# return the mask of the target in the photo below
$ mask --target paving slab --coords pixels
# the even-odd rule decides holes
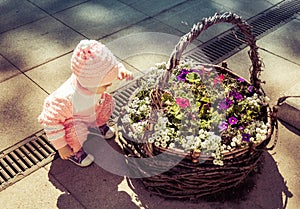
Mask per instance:
[[[5,59],[4,57],[0,56],[0,83],[12,77],[21,73],[20,71]]]
[[[266,81],[266,84],[262,84],[263,88],[265,91],[267,96],[270,98],[273,105],[276,104],[277,100],[280,96],[294,85],[299,82],[300,72],[300,66],[288,61],[285,59],[263,50],[259,50],[259,54],[265,66],[261,76],[261,80]],[[248,70],[251,65],[251,63],[247,53],[248,49],[245,49],[240,52],[234,55],[226,60],[230,69],[237,73],[244,78],[249,79],[250,75]]]
[[[127,49],[125,51],[121,44],[118,48],[118,44],[120,44],[120,39],[124,40],[122,44],[127,44],[126,48],[131,45],[135,45],[142,44],[140,48],[142,49],[146,48],[149,43],[151,44],[150,48],[154,44],[154,40],[159,41],[156,37],[152,37],[156,32],[155,36],[159,36],[159,32],[163,35],[169,34],[172,41],[175,38],[178,42],[179,38],[185,34],[176,28],[174,28],[161,22],[154,18],[149,18],[120,31],[102,39],[101,38],[101,42],[105,43],[110,47],[114,47],[112,51],[116,53],[126,53]],[[168,47],[168,43],[163,43],[167,40],[163,37],[163,41],[159,42],[155,48],[155,49],[159,48]],[[123,43],[126,42],[133,42],[131,43]],[[196,42],[199,44],[202,42]],[[117,57],[120,54],[116,54]],[[124,57],[120,57],[121,60]],[[144,37],[142,36],[145,32]],[[156,47],[159,45],[161,47]],[[149,34],[151,35],[149,38]],[[150,39],[151,41],[147,41]],[[138,40],[135,39],[138,38]],[[138,44],[136,42],[137,40]]]
[[[104,37],[101,41],[108,45],[114,46],[112,50],[128,69],[136,70],[136,75],[141,75],[156,62],[167,61],[169,49],[174,47],[173,43],[167,44],[155,43],[156,39],[149,36],[152,32],[171,34],[179,37],[190,30],[193,24],[203,17],[207,17],[221,11],[231,11],[247,18],[282,0],[252,1],[251,4],[244,0],[238,1],[227,1],[189,0],[181,4],[181,0],[160,2],[148,8],[149,2],[144,0],[94,1],[85,2],[80,0],[70,1],[45,1],[31,0],[37,7],[27,1],[16,2],[11,0],[3,0],[0,4],[5,10],[0,16],[6,18],[2,23],[0,30],[0,76],[2,80],[0,87],[3,91],[0,95],[0,134],[1,138],[0,149],[5,149],[42,128],[37,123],[36,118],[40,112],[46,93],[31,81],[35,82],[48,92],[54,91],[69,75],[69,60],[71,52],[80,40],[85,37],[96,39]],[[300,192],[299,178],[299,133],[280,123],[279,128],[279,139],[275,150],[265,153],[264,166],[256,176],[248,181],[245,187],[238,193],[234,193],[232,198],[215,200],[201,200],[197,202],[169,200],[153,195],[146,191],[140,181],[127,182],[123,177],[111,173],[96,164],[84,169],[79,168],[69,162],[58,159],[41,169],[1,192],[0,196],[1,208],[109,208],[146,208],[150,209],[165,208],[241,208],[245,209],[272,208],[298,208]],[[274,104],[278,97],[287,92],[299,81],[299,51],[295,47],[299,41],[297,34],[300,19],[298,15],[297,20],[285,25],[258,42],[262,48],[259,52],[266,66],[262,79],[268,81],[264,88]],[[239,74],[248,78],[248,68],[250,64],[246,49],[228,59],[229,66]],[[143,51],[136,53],[125,44],[118,46],[117,41],[127,35],[133,37],[137,33],[142,33],[139,39],[129,41],[139,43]],[[228,29],[232,25],[221,24],[201,35],[198,40],[204,42]],[[18,70],[6,60],[8,60],[27,75],[18,75]],[[40,7],[50,14],[56,14],[54,19],[42,10],[35,10]],[[180,5],[167,9],[178,2]],[[117,88],[118,84],[109,91]]]
[[[276,166],[278,170],[281,174],[283,178],[284,184],[286,184],[286,189],[284,193],[282,201],[284,202],[286,201],[287,206],[286,208],[290,209],[298,208],[300,203],[300,186],[299,182],[300,168],[299,163],[300,155],[299,151],[300,145],[300,133],[294,132],[287,127],[280,123],[279,126],[279,132],[278,141],[275,149],[271,152],[276,162]],[[284,198],[287,194],[289,197]],[[267,190],[264,194],[269,192]],[[274,181],[274,187],[276,184]]]
[[[104,1],[92,1],[94,0],[88,2],[55,14],[55,16],[63,22],[90,39],[99,39],[105,36],[125,28],[138,22],[146,18],[147,16],[140,12],[118,1],[102,0]]]
[[[53,92],[68,79],[71,75],[70,61],[71,59],[72,53],[70,53],[66,55],[56,59],[38,67],[26,72],[25,74],[29,77],[35,82],[43,89],[50,94],[51,93]],[[128,82],[124,80],[122,81],[116,80],[118,81],[113,82],[113,85],[109,87],[108,92],[112,92],[121,87],[127,84]],[[131,66],[124,62],[124,66],[133,73],[135,77],[140,77],[143,73],[140,71]]]
[[[275,31],[259,40],[258,41],[257,43],[260,47],[265,49],[275,54],[291,61],[300,65],[300,47],[299,49],[300,38],[298,33],[300,29],[300,20],[296,19],[287,23]]]
[[[58,159],[53,161],[49,169],[49,173],[61,184],[79,201],[87,208],[139,208],[133,203],[130,202],[131,198],[123,192],[118,190],[118,185],[123,181],[123,177],[117,176],[110,173],[104,170],[100,167],[94,164],[89,167],[85,168],[80,168],[69,161],[65,161]],[[58,204],[65,204],[61,199]],[[54,184],[56,182],[51,182]]]
[[[87,2],[87,0],[63,0],[65,1],[57,0],[42,0],[44,1],[36,0],[31,0],[32,4],[33,3],[44,10],[48,13],[52,14],[69,8],[85,2]]]
[[[71,51],[83,37],[58,21],[51,17],[47,17],[35,22],[4,33],[0,34],[0,52],[4,57],[8,59],[13,63],[20,69],[24,71],[34,67],[51,60]]]
[[[237,13],[245,19],[247,19],[271,7],[272,5],[271,3],[265,0],[255,0],[251,1],[245,0],[241,0],[237,1],[233,0],[215,0],[215,2],[223,5],[231,9],[229,10],[239,12]]]
[[[26,1],[3,0],[1,0],[0,5],[0,16],[1,22],[0,29],[0,33],[13,29],[17,27],[37,20],[47,16],[47,13],[46,13],[33,5],[30,2]]]
[[[50,176],[52,176],[61,184],[79,201],[87,208],[99,208],[99,203],[103,209],[114,208],[146,208],[150,209],[165,208],[179,209],[184,208],[189,208],[193,209],[198,208],[222,208],[226,209],[237,208],[249,209],[270,208],[285,208],[286,204],[290,208],[295,208],[299,201],[297,197],[299,193],[297,177],[299,172],[299,166],[296,161],[300,157],[297,149],[300,145],[297,135],[291,132],[279,123],[279,140],[274,151],[265,152],[262,161],[262,165],[255,174],[246,179],[246,182],[236,190],[228,195],[212,198],[201,198],[197,200],[177,200],[165,198],[154,195],[147,191],[139,179],[130,179],[122,177],[110,172],[104,165],[103,161],[110,163],[112,167],[118,167],[122,166],[118,160],[110,155],[106,156],[107,150],[107,146],[98,146],[94,140],[91,145],[96,145],[92,148],[98,153],[93,153],[98,160],[92,166],[83,169],[75,166],[69,162],[57,159],[50,164],[46,166]],[[99,143],[107,143],[118,151],[116,145],[109,141]],[[58,203],[64,205],[65,203],[59,198]],[[296,147],[290,152],[288,151],[291,146]],[[102,139],[92,138],[95,140],[104,140]],[[290,139],[287,144],[285,139]],[[270,146],[272,145],[273,141],[271,141]]]
[[[187,0],[163,0],[165,1],[158,0],[151,0],[153,1],[146,0],[143,0],[130,4],[130,6],[150,16],[154,16],[159,13],[173,7],[186,1]]]
[[[298,83],[285,92],[284,92],[282,96],[298,96],[298,98],[289,97],[291,98],[289,98],[279,106],[278,115],[279,119],[283,120],[286,123],[291,126],[293,126],[290,128],[298,129],[300,133],[300,82],[298,82]]]
[[[118,0],[121,2],[125,4],[130,5],[136,2],[141,1],[139,0]]]
[[[139,55],[138,55],[125,59],[126,62],[133,66],[140,71],[141,71],[144,73],[148,73],[152,70],[151,68],[155,66],[156,63],[168,62],[169,56],[161,54],[162,55],[156,54],[141,54]]]
[[[283,2],[283,0],[267,0],[267,2],[269,2],[274,5],[277,4],[281,2]]]
[[[228,11],[235,12],[231,9],[222,5],[209,0],[196,0],[198,1],[192,0],[194,1],[186,1],[186,2],[168,10],[154,17],[158,20],[179,30],[184,33],[189,32],[193,25],[201,21],[203,18],[213,16],[217,12],[223,12]],[[204,42],[225,31],[232,27],[232,24],[219,24],[215,25],[204,32],[200,36],[197,40]]]
[[[70,62],[72,54],[73,53],[70,53],[66,55],[58,58],[40,66],[26,72],[27,77],[28,76],[40,86],[49,93],[53,92],[69,78],[71,74],[71,66]],[[74,45],[75,49],[76,45]]]
[[[154,66],[158,62],[168,61],[169,57],[175,46],[184,34],[176,29],[162,23],[158,21],[154,18],[150,18],[137,24],[112,35],[106,38],[101,39],[101,42],[105,43],[108,48],[120,59],[126,62],[139,70],[143,72],[148,72],[150,68]],[[190,50],[198,46],[202,42],[196,40],[188,46],[187,50]]]
[[[69,193],[57,180],[49,175],[48,171],[42,168],[28,176],[24,178],[16,184],[13,185],[2,191],[1,190],[0,196],[1,208],[6,209],[13,209],[20,208],[24,209],[43,208],[51,209],[58,208],[69,208],[84,209],[84,207],[71,195]]]
[[[1,91],[0,96],[0,138],[1,136],[0,145],[0,149],[2,150],[15,144],[21,140],[31,135],[42,128],[37,122],[37,118],[42,109],[43,101],[47,95],[47,94],[38,87],[30,80],[25,76],[25,75],[21,74],[1,83],[0,82],[0,87]]]

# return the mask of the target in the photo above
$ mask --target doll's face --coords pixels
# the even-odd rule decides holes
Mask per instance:
[[[104,93],[107,89],[108,88],[112,85],[112,83],[109,83],[105,84],[95,88],[89,88],[90,91],[96,94],[100,94]]]

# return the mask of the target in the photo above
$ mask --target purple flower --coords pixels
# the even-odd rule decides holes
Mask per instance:
[[[227,129],[228,127],[228,123],[224,121],[222,123],[221,121],[218,127],[220,130],[221,131],[223,131]]]
[[[235,92],[231,92],[230,95],[231,96],[233,97],[237,100],[241,100],[243,97],[240,93],[233,91]]]
[[[242,82],[244,82],[246,80],[242,78],[238,78],[237,81]]]
[[[221,110],[223,110],[228,109],[228,108],[227,104],[223,101],[221,101],[221,103],[220,101],[218,105]]]
[[[183,81],[183,83],[186,79],[186,75],[190,72],[188,70],[184,69],[182,69],[180,73],[177,77],[177,78],[179,81]]]
[[[233,101],[228,98],[226,98],[225,101],[228,106],[228,109],[233,103]]]
[[[242,133],[242,140],[248,142],[250,142],[250,139],[251,135],[246,133]]]
[[[229,118],[228,121],[230,125],[234,125],[237,124],[238,120],[238,119],[233,116]]]
[[[243,97],[240,93],[236,92],[234,96],[235,99],[238,100],[239,100],[243,99]]]
[[[252,93],[254,88],[253,86],[249,86],[248,89],[249,92]]]
[[[218,104],[220,109],[223,110],[225,110],[229,108],[233,103],[233,101],[228,98],[225,98],[225,100],[219,102],[219,104]]]

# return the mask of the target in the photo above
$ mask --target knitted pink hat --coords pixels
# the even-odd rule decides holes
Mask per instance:
[[[72,71],[76,76],[79,83],[84,87],[98,87],[98,86],[110,83],[117,78],[118,74],[118,69],[116,65],[119,63],[115,57],[109,49],[104,45],[97,41],[93,40],[82,40],[77,46],[74,51],[71,60],[71,67]]]

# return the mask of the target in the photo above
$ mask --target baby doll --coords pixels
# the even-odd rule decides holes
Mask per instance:
[[[115,133],[113,128],[105,125],[111,116],[114,108],[114,101],[112,97],[106,90],[112,83],[115,79],[124,80],[133,80],[133,75],[130,71],[126,70],[123,64],[119,63],[115,57],[108,48],[99,42],[94,40],[82,40],[77,46],[73,53],[71,60],[71,66],[72,74],[69,79],[45,99],[43,110],[38,119],[39,123],[43,125],[45,131],[48,138],[56,149],[62,159],[67,159],[82,167],[90,165],[94,159],[92,155],[85,153],[82,147],[89,133],[89,128],[98,128],[105,139],[113,138]]]

